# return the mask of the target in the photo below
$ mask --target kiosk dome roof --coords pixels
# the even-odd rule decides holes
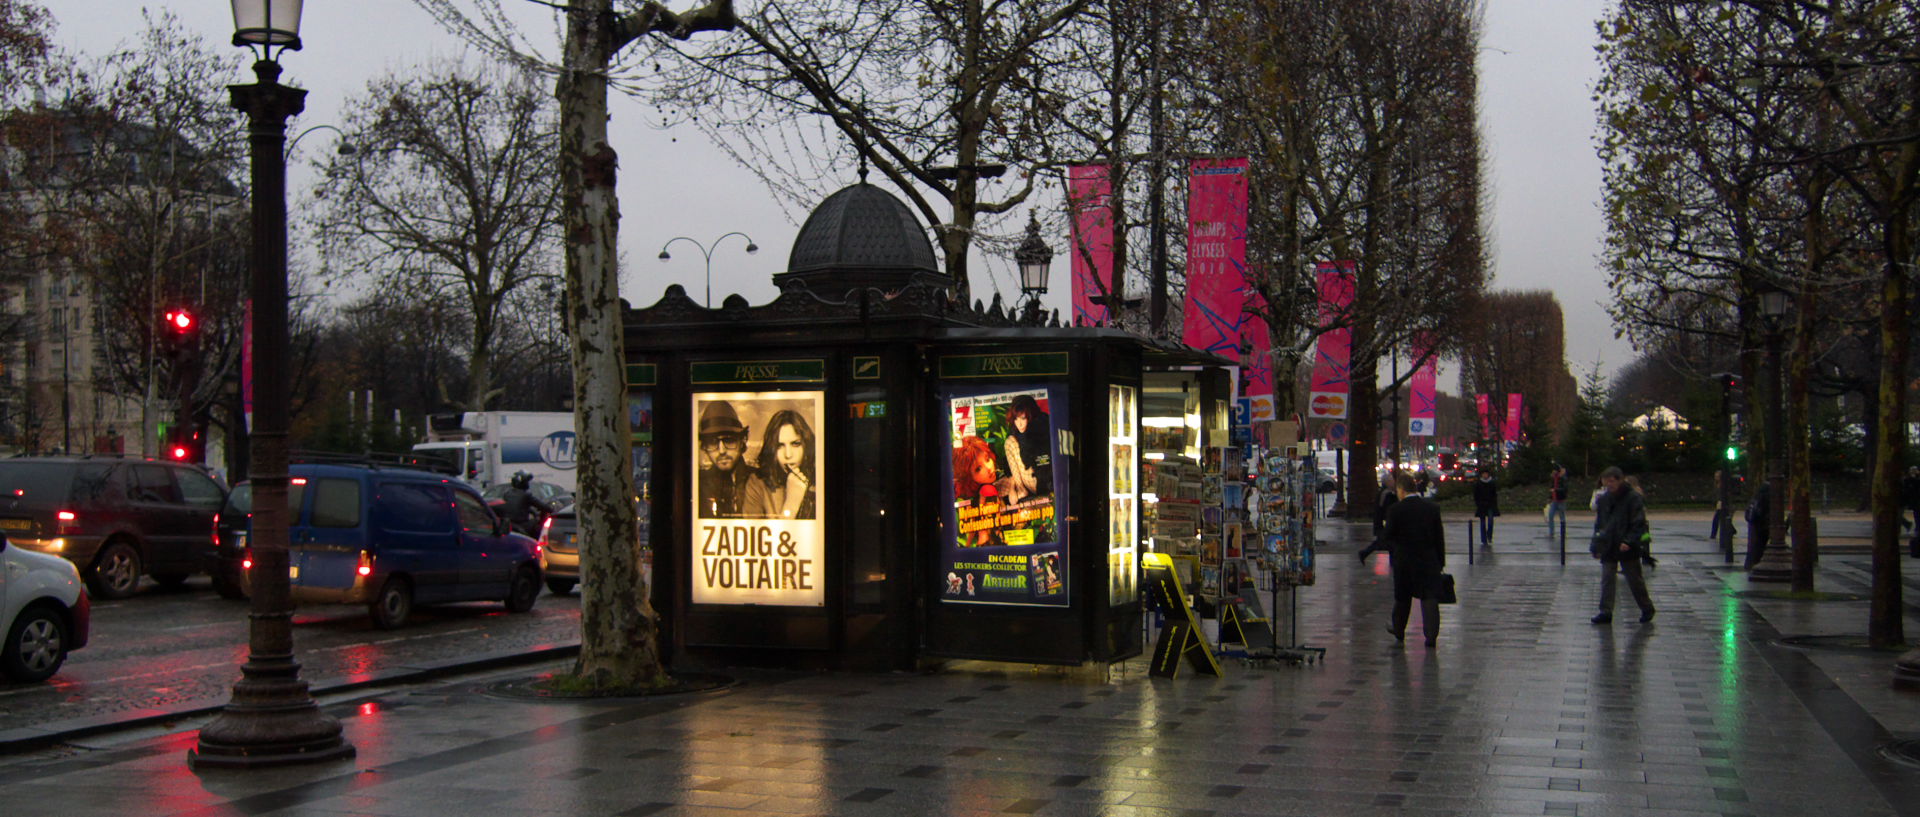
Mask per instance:
[[[896,273],[907,275],[924,272],[938,274],[934,253],[924,229],[905,202],[876,186],[863,182],[838,190],[819,204],[806,219],[792,247],[787,273],[829,272]]]

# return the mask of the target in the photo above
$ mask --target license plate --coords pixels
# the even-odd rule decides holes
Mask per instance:
[[[0,519],[0,529],[11,530],[30,530],[34,527],[30,519],[17,519],[9,518],[7,519]]]

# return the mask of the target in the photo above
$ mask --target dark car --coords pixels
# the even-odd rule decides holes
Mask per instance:
[[[572,591],[579,580],[579,533],[576,509],[572,504],[558,509],[544,521],[540,531],[541,560],[547,586],[554,594],[563,595]],[[642,544],[641,554],[643,577],[651,588],[652,549],[648,544],[649,518],[649,502],[636,502],[636,537]]]
[[[444,474],[370,465],[298,464],[290,466],[289,571],[292,597],[298,602],[365,603],[376,627],[391,628],[403,625],[415,604],[485,600],[503,600],[510,611],[524,612],[532,609],[542,579],[538,546],[533,539],[508,531],[505,521],[489,510],[477,490]],[[251,490],[222,519],[222,552],[246,565],[250,532]]]
[[[165,585],[177,585],[202,568],[211,540],[215,515],[227,498],[224,488],[196,465],[115,457],[18,458],[0,461],[0,529],[18,547],[67,558],[79,568],[94,595],[108,600],[133,595],[143,574]]]

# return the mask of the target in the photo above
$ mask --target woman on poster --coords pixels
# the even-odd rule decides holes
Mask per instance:
[[[1050,436],[1050,419],[1047,413],[1040,410],[1037,400],[1031,395],[1021,394],[1012,399],[1007,415],[1010,428],[1003,444],[1003,448],[1009,471],[1006,495],[1009,502],[1019,502],[1029,497],[1045,497],[1051,494],[1052,478]]]
[[[800,412],[789,409],[775,413],[765,427],[754,476],[747,483],[742,503],[744,515],[751,518],[813,519],[815,512],[815,435]]]

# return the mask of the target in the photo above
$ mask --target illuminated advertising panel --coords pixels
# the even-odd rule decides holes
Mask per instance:
[[[944,396],[951,448],[952,479],[945,482],[940,596],[943,602],[1062,607],[1069,605],[1069,554],[1066,530],[1068,483],[1061,439],[1069,427],[1064,387],[984,386],[950,390]]]
[[[692,603],[700,604],[824,606],[824,486],[820,483],[824,392],[813,391],[695,393],[693,397],[693,472],[691,564]]]

